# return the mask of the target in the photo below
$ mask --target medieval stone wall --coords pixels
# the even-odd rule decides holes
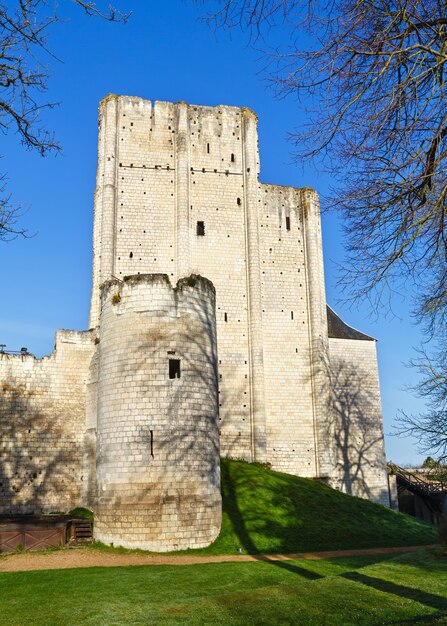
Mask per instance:
[[[336,466],[334,486],[349,494],[368,499],[389,506],[390,503],[383,435],[381,404],[375,341],[369,341],[329,338],[331,391],[330,418],[336,454]]]
[[[56,334],[55,349],[51,355],[38,360],[32,355],[18,355],[0,354],[0,513],[34,513],[65,512],[78,505],[83,477],[82,467],[83,440],[85,427],[86,395],[86,377],[94,346],[93,332],[60,331]]]
[[[98,345],[96,470],[98,495],[95,510],[95,537],[105,543],[160,551],[204,547],[215,539],[220,529],[221,508],[219,454],[216,335],[215,328],[215,293],[211,282],[200,277],[190,277],[178,282],[176,289],[172,288],[166,275],[132,276],[124,282],[111,279],[102,288],[102,308],[100,320],[100,341]]]
[[[330,446],[321,423],[325,409],[321,363],[327,347],[323,266],[318,198],[314,190],[286,188],[260,184],[256,116],[248,109],[224,106],[208,107],[146,101],[138,98],[109,96],[101,103],[98,174],[95,207],[94,262],[91,325],[98,324],[99,285],[112,276],[122,278],[128,274],[166,272],[173,281],[192,272],[207,276],[216,287],[221,449],[225,455],[259,461],[269,460],[275,469],[303,475],[327,475],[332,466],[327,458]]]
[[[305,476],[328,475],[332,466],[324,465],[323,457],[332,447],[326,430],[321,427],[326,413],[325,401],[328,385],[324,364],[327,353],[327,332],[323,266],[318,198],[314,190],[264,185],[259,185],[260,242],[264,364],[266,383],[267,456],[274,469]]]
[[[110,96],[103,101],[100,110],[99,157],[95,211],[94,259],[91,326],[98,324],[99,285],[112,276],[120,278],[131,274],[164,272],[174,281],[192,272],[207,276],[217,288],[217,327],[219,348],[220,422],[222,452],[251,460],[254,455],[254,438],[254,401],[256,396],[261,432],[264,426],[261,317],[259,286],[254,296],[249,289],[248,272],[259,273],[259,263],[247,266],[247,204],[254,210],[257,199],[248,194],[247,176],[257,185],[258,168],[256,122],[251,112],[235,107],[195,107],[180,103],[151,102],[136,98]],[[259,328],[249,324],[248,306],[255,310]],[[250,245],[257,252],[257,221],[252,228],[255,242]],[[204,235],[198,235],[199,222],[203,223]]]
[[[38,361],[31,356],[0,355],[1,424],[0,459],[0,512],[65,511],[82,502],[97,513],[97,537],[109,543],[160,550],[207,545],[217,534],[220,523],[218,447],[225,456],[270,462],[274,469],[305,476],[316,476],[349,493],[388,503],[375,343],[332,316],[333,330],[328,334],[318,196],[314,190],[260,184],[256,115],[248,109],[228,106],[205,107],[110,95],[101,102],[93,242],[93,281],[90,320],[91,332],[58,331],[55,353]],[[169,377],[169,361],[181,360],[181,377]],[[206,276],[216,286],[201,278],[185,279],[191,274]]]

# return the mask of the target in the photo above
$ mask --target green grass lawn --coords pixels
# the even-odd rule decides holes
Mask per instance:
[[[302,478],[265,469],[256,464],[222,459],[222,490],[223,504],[222,529],[218,539],[208,548],[185,552],[201,554],[267,553],[286,553],[328,550],[433,544],[437,542],[437,533],[433,527],[406,515],[397,513],[386,507],[340,493],[314,480]],[[108,549],[104,546],[97,545],[96,549]]]
[[[0,574],[0,626],[51,626],[165,624],[306,625],[348,626],[352,624],[376,625],[383,624],[434,624],[447,623],[447,557],[441,555],[439,550],[424,550],[397,556],[383,555],[304,561],[205,564],[189,566],[148,566],[26,572]]]

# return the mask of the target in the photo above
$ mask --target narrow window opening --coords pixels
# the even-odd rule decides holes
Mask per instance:
[[[130,252],[129,257],[129,258],[133,258],[133,252]]]
[[[209,155],[210,151],[210,145],[211,144],[207,143],[207,152]]]
[[[228,316],[226,311],[224,314],[224,321],[227,322],[228,320]]]
[[[241,203],[241,198],[238,197],[237,200],[237,205],[239,205],[240,207]]]
[[[290,231],[290,217],[288,216],[286,216],[286,230],[289,231]]]
[[[231,157],[231,162],[235,162],[235,156],[232,152]]]
[[[197,227],[196,232],[197,236],[204,236],[205,234],[205,228],[204,221],[197,221]]]
[[[169,378],[171,379],[180,378],[180,359],[169,359]]]
[[[292,321],[294,319],[294,315],[292,310],[291,312],[291,317]]]
[[[154,437],[153,430],[150,430],[150,453],[152,457],[153,459],[154,457]]]

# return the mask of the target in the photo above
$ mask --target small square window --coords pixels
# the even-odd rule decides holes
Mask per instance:
[[[205,234],[205,228],[204,221],[197,221],[197,227],[196,232],[197,236],[204,236]]]
[[[180,378],[180,359],[169,359],[169,378],[171,379]]]

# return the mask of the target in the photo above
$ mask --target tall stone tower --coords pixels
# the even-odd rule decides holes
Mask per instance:
[[[128,274],[164,272],[174,281],[193,272],[209,277],[217,289],[221,448],[224,453],[250,460],[271,461],[276,469],[308,475],[327,474],[325,454],[331,448],[319,423],[317,405],[323,393],[315,394],[315,381],[309,374],[311,368],[324,372],[316,363],[323,362],[325,305],[320,227],[317,196],[313,191],[259,184],[257,118],[249,109],[225,106],[206,107],[147,101],[132,97],[110,96],[103,100],[100,107],[99,161],[95,205],[93,284],[91,327],[98,325],[100,284],[114,276],[121,279]]]
[[[321,228],[317,193],[309,188],[284,187],[260,183],[256,115],[246,108],[192,106],[110,95],[101,102],[99,118],[99,149],[93,233],[93,284],[89,331],[58,331],[53,354],[38,360],[29,354],[0,354],[2,444],[0,454],[0,513],[64,512],[80,505],[94,509],[96,537],[107,543],[162,551],[208,545],[217,535],[220,525],[219,455],[270,463],[274,469],[297,475],[317,477],[350,494],[389,504],[375,340],[345,324],[325,302]]]
[[[136,275],[123,282],[115,279],[106,282],[101,291],[101,308],[96,380],[96,475],[97,485],[95,537],[103,542],[158,551],[204,547],[216,538],[220,529],[221,509],[219,456],[216,335],[215,328],[215,293],[212,283],[198,276],[180,281],[173,290],[166,275]]]
[[[192,273],[208,277],[215,286],[218,355],[220,444],[223,455],[271,463],[274,469],[294,474],[326,478],[336,485],[340,474],[336,439],[337,420],[332,409],[333,381],[324,282],[321,230],[318,197],[314,190],[263,184],[259,180],[259,163],[256,115],[250,109],[225,106],[210,107],[148,101],[140,98],[109,95],[101,102],[99,117],[99,157],[95,200],[93,282],[90,322],[92,329],[98,325],[100,316],[100,285],[112,278],[123,280],[128,275],[164,273],[174,282]],[[357,346],[352,352],[354,360],[366,351],[374,376],[374,461],[373,480],[381,494],[386,479],[375,351]]]

